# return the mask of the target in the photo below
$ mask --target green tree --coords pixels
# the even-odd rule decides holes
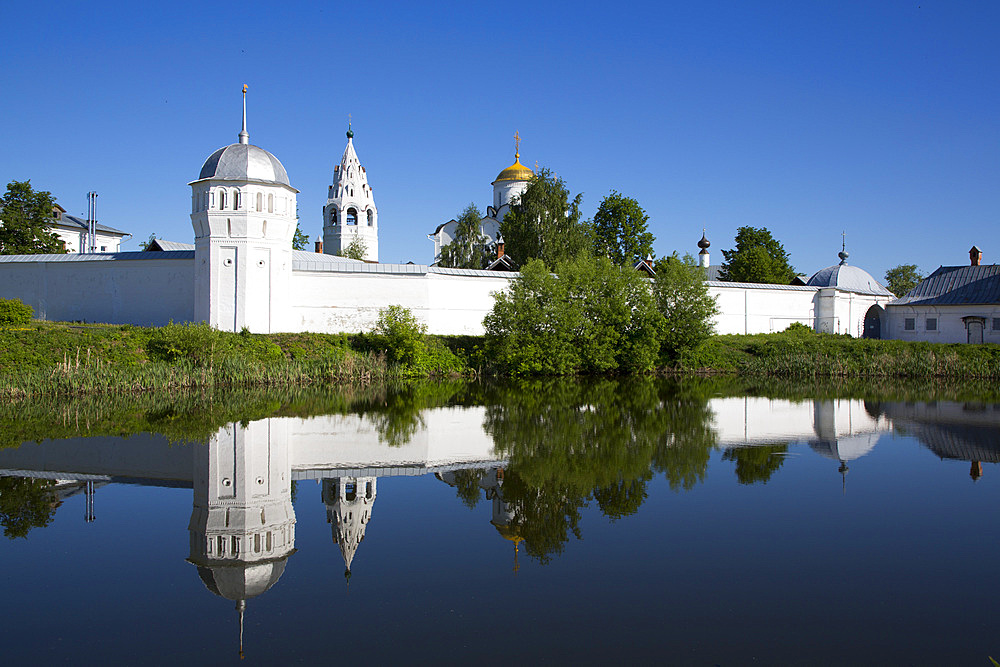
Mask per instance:
[[[367,245],[363,238],[359,236],[355,236],[348,246],[340,253],[340,256],[351,259],[360,260],[364,260],[367,252]]]
[[[139,247],[141,251],[145,251],[152,243],[157,238],[154,232],[149,235],[148,239],[139,243]]]
[[[664,320],[664,325],[661,337],[661,354],[668,359],[675,359],[684,350],[693,348],[713,334],[714,330],[713,318],[719,311],[715,298],[709,295],[704,271],[689,254],[680,259],[675,251],[671,256],[658,261],[655,268],[656,274],[653,283],[653,291],[657,307]]]
[[[55,481],[16,477],[1,477],[0,482],[0,524],[4,529],[4,533],[9,539],[26,538],[32,528],[47,526],[52,520],[59,503],[52,489]]]
[[[648,216],[635,199],[623,196],[613,189],[602,201],[593,219],[595,252],[608,257],[617,264],[631,264],[652,254],[653,235],[648,231]]]
[[[483,269],[491,262],[491,255],[488,237],[482,234],[480,225],[482,218],[482,214],[474,204],[470,203],[463,211],[458,218],[454,236],[451,242],[442,247],[440,259],[437,265],[448,268]]]
[[[887,289],[900,298],[919,284],[924,277],[920,275],[917,266],[912,264],[902,264],[887,270],[885,275],[886,285]]]
[[[592,225],[580,220],[580,205],[583,197],[579,193],[571,199],[569,191],[563,181],[546,168],[541,168],[529,184],[525,192],[515,199],[500,225],[500,231],[506,244],[505,251],[518,266],[523,266],[531,259],[538,259],[551,269],[559,263],[575,257],[581,252],[591,252],[593,248]]]
[[[646,371],[654,366],[658,356],[662,318],[656,308],[647,280],[638,272],[613,265],[609,259],[582,254],[572,260],[560,262],[556,268],[558,276],[551,274],[541,260],[533,259],[523,266],[519,278],[513,281],[509,290],[497,294],[492,311],[485,317],[486,349],[490,359],[506,371],[517,374],[560,375],[578,373],[602,373],[623,370]]]
[[[776,240],[766,228],[757,228],[746,226],[738,228],[736,238],[736,248],[728,251],[722,250],[725,259],[720,271],[720,280],[729,281],[755,283],[788,284],[795,278],[795,270],[789,263],[789,257],[780,242]]]
[[[7,186],[0,209],[0,254],[41,254],[66,252],[63,242],[47,228],[53,221],[53,208],[56,201],[48,191],[37,191],[32,188],[29,181],[11,181]]]
[[[302,251],[308,249],[309,237],[302,231],[297,219],[296,227],[293,238],[292,245],[293,249]]]

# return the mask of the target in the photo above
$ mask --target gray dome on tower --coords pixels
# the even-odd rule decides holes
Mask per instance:
[[[840,263],[823,269],[813,274],[806,283],[807,286],[824,287],[833,287],[843,290],[863,294],[893,296],[891,292],[883,286],[865,270],[848,264],[847,261],[848,253],[843,249],[838,255],[840,259]]]
[[[255,145],[236,143],[217,150],[206,160],[201,170],[198,180],[208,179],[270,183],[291,186],[285,169],[278,159],[267,151]]]
[[[246,94],[247,86],[243,87],[243,112],[242,127],[238,137],[238,142],[217,150],[208,157],[201,170],[198,180],[210,179],[217,180],[246,181],[270,184],[277,184],[291,187],[286,170],[276,157],[267,151],[257,146],[249,144],[246,120]]]

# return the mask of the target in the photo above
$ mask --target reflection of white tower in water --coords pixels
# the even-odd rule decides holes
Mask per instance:
[[[364,538],[367,525],[371,517],[372,508],[376,495],[376,477],[362,477],[360,478],[343,478],[323,479],[322,498],[327,508],[327,521],[331,524],[333,538],[339,547],[345,563],[345,579],[349,581],[351,574],[351,565],[357,549]]]
[[[190,544],[189,562],[197,566],[202,581],[212,593],[236,602],[240,627],[240,656],[243,642],[243,618],[247,600],[263,593],[276,583],[283,572],[288,558],[294,551],[294,511],[291,501],[287,427],[279,420],[262,420],[243,426],[234,424],[221,428],[207,443],[196,450],[194,476],[194,506],[189,526]]]

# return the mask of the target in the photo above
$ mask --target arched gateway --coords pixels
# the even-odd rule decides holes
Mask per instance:
[[[874,339],[881,339],[882,322],[885,316],[885,311],[880,305],[873,305],[867,310],[864,320],[863,338]]]

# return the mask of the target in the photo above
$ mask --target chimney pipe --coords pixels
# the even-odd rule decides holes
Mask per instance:
[[[983,253],[977,246],[973,246],[969,252],[970,256],[971,266],[979,266],[981,263]]]
[[[323,252],[323,242],[321,239],[315,241],[315,253],[322,254]]]

